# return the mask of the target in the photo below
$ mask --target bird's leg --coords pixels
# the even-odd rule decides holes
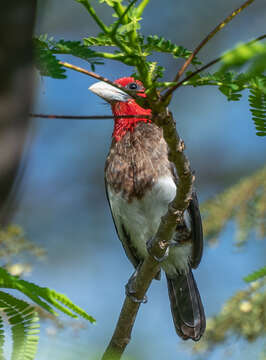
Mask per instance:
[[[128,282],[125,286],[125,290],[126,294],[133,302],[140,303],[147,303],[147,297],[148,296],[144,295],[143,299],[139,299],[134,296],[136,293],[136,277],[138,273],[141,263],[137,266],[137,267],[135,271],[131,276],[128,281]]]
[[[151,256],[157,261],[160,263],[162,262],[168,257],[169,253],[169,246],[167,246],[165,253],[162,257],[158,257],[152,254],[151,249],[153,245],[155,237],[151,237],[147,242],[146,244],[147,250],[150,256]]]

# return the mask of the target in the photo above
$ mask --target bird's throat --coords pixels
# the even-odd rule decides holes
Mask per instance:
[[[146,116],[151,114],[151,109],[145,109],[140,107],[133,99],[127,102],[120,102],[113,105],[112,108],[113,113],[116,117],[114,120],[114,130],[112,135],[117,142],[120,141],[127,132],[133,132],[137,123],[142,122],[146,123],[150,123],[152,121],[147,117],[142,117],[144,118],[138,117],[124,117],[121,115],[135,115],[139,116],[142,115],[146,115]],[[122,117],[117,117],[120,116]]]
[[[146,123],[149,122],[150,124],[151,120],[147,118],[135,118],[131,117],[133,118],[116,118],[114,127],[113,136],[117,142],[120,141],[127,132],[133,132],[135,128],[137,123],[142,122]]]

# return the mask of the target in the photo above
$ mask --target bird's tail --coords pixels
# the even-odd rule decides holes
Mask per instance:
[[[168,290],[173,320],[177,334],[185,340],[190,339],[197,341],[200,339],[204,332],[206,325],[205,315],[199,292],[194,278],[191,269],[186,273],[171,276],[167,275]]]

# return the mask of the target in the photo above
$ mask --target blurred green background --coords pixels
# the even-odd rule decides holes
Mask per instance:
[[[30,239],[47,250],[46,260],[24,259],[33,263],[33,270],[28,279],[66,294],[75,302],[96,318],[98,324],[94,325],[75,323],[65,319],[66,329],[58,330],[51,322],[43,326],[37,359],[87,359],[103,351],[111,336],[124,298],[124,286],[133,270],[125,255],[117,237],[105,195],[103,176],[105,159],[110,145],[112,129],[112,120],[39,120],[35,119],[32,128],[33,137],[20,205],[14,221],[21,224]],[[239,103],[229,103],[218,90],[207,88],[183,88],[178,90],[171,105],[179,132],[186,144],[187,152],[196,175],[196,187],[201,202],[216,194],[262,166],[265,161],[265,139],[256,136],[246,96]],[[265,264],[265,243],[257,240],[255,236],[240,250],[234,247],[235,225],[231,222],[223,232],[218,246],[205,249],[203,260],[195,274],[205,307],[207,316],[212,316],[220,310],[224,302],[238,290],[244,287],[243,276]],[[210,30],[242,2],[235,0],[213,1],[209,0],[199,1],[153,0],[145,10],[143,30],[144,34],[158,34],[190,49],[194,48]],[[132,340],[127,349],[127,354],[138,360],[191,359],[190,342],[185,343],[176,336],[172,322],[165,279],[159,282],[154,282],[148,293],[149,302],[140,309],[133,332]],[[40,79],[36,72],[36,90],[34,112],[38,113],[75,115],[110,114],[109,107],[87,90],[94,80],[78,73],[69,71],[67,80]],[[50,36],[73,40],[98,34],[98,28],[81,6],[73,0],[39,1],[36,35],[46,33]],[[258,0],[237,17],[208,44],[199,55],[203,62],[213,59],[240,41],[247,41],[264,33],[266,21],[266,5],[264,0]],[[261,349],[261,340],[251,345],[233,337],[231,342],[217,348],[207,359],[255,359]],[[133,73],[132,69],[115,62],[109,62],[104,66],[97,67],[96,71],[112,80]],[[167,68],[165,79],[172,79],[180,62],[174,62],[170,57],[161,55],[157,59]],[[107,24],[113,20],[107,7],[92,1]],[[76,58],[60,56],[64,60],[86,68],[87,64]]]

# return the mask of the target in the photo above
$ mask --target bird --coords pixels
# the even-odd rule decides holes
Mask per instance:
[[[90,90],[110,104],[114,118],[114,126],[110,150],[105,163],[105,181],[106,193],[116,230],[127,256],[136,270],[126,287],[127,293],[133,301],[140,301],[134,297],[134,279],[140,266],[149,253],[149,245],[156,233],[162,217],[167,211],[169,203],[175,198],[178,187],[178,178],[175,165],[168,160],[168,147],[163,135],[163,130],[151,121],[152,110],[142,107],[120,87],[134,91],[137,96],[146,97],[145,89],[141,81],[131,77],[123,77],[114,81],[120,88],[115,87],[103,81],[99,81],[90,86]],[[206,326],[204,309],[198,288],[191,269],[196,268],[201,260],[203,249],[203,237],[202,224],[196,192],[193,190],[192,197],[181,224],[177,225],[169,247],[169,254],[160,260],[160,266],[166,274],[171,310],[176,333],[184,340],[191,339],[197,342],[202,336]],[[160,279],[160,272],[155,278]],[[133,117],[122,117],[130,114]]]

